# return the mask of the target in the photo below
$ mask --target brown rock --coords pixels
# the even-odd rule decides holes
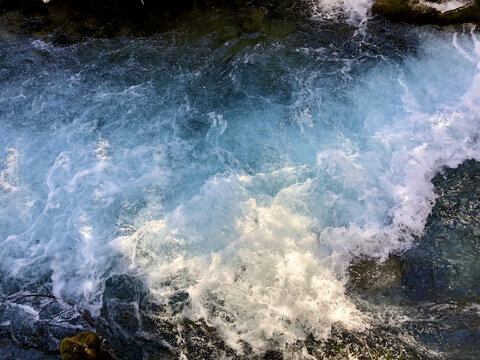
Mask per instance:
[[[101,340],[98,335],[92,332],[82,332],[73,337],[67,338],[61,341],[60,348],[62,360],[106,360],[111,358],[107,353],[101,350]]]

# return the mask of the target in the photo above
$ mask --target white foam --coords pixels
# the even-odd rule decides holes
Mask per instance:
[[[470,6],[473,5],[473,2],[468,0],[459,0],[443,1],[438,3],[429,1],[421,0],[419,4],[433,8],[441,12],[442,13],[449,11],[458,9],[466,6]]]
[[[165,221],[148,222],[133,235],[119,238],[116,243],[133,261],[141,269],[146,270],[150,278],[152,290],[161,298],[182,288],[190,294],[191,305],[183,315],[195,319],[205,318],[218,328],[234,347],[239,347],[238,340],[246,341],[258,348],[264,348],[266,339],[273,339],[284,345],[288,341],[305,337],[308,331],[319,337],[326,337],[333,322],[341,321],[351,328],[361,328],[365,326],[353,304],[344,296],[343,283],[328,264],[317,256],[318,248],[316,235],[309,230],[312,224],[309,218],[291,212],[284,207],[274,204],[267,207],[258,206],[254,199],[229,198],[229,192],[219,194],[205,188],[201,201],[210,207],[216,204],[219,196],[232,203],[227,206],[238,207],[242,214],[238,217],[233,212],[222,212],[225,218],[223,230],[209,231],[210,224],[196,222],[194,212],[202,210],[189,204],[177,210]],[[197,245],[199,241],[225,245],[221,250],[193,255],[200,250]],[[233,176],[228,182],[236,182],[235,187],[239,187],[237,180]],[[231,222],[229,231],[224,228]],[[216,216],[209,210],[210,216]],[[241,189],[233,192],[242,193]],[[212,186],[212,182],[205,187]]]
[[[181,289],[189,293],[191,302],[182,315],[193,319],[204,318],[220,330],[232,346],[238,346],[238,340],[247,341],[257,349],[264,348],[271,338],[282,346],[311,333],[320,338],[327,336],[333,323],[342,322],[349,329],[360,329],[366,326],[364,317],[344,294],[345,270],[352,257],[364,254],[383,260],[391,253],[404,251],[410,247],[414,237],[421,235],[435,199],[431,179],[442,166],[455,167],[467,158],[480,159],[479,124],[477,76],[464,95],[452,93],[452,104],[438,103],[432,111],[425,111],[424,98],[418,96],[422,73],[439,70],[416,59],[411,59],[405,72],[399,73],[396,84],[402,111],[382,114],[393,117],[365,136],[362,144],[347,141],[336,148],[319,151],[315,166],[284,167],[271,172],[252,175],[230,172],[210,178],[198,194],[169,213],[162,220],[148,221],[132,235],[120,237],[113,242],[138,269],[150,276],[151,288],[161,300]],[[382,91],[384,70],[373,69],[366,77]],[[272,186],[279,189],[274,195],[265,197],[262,190]],[[310,123],[309,118],[298,123],[302,133]],[[360,87],[351,93],[372,95]],[[433,97],[444,100],[441,93],[432,93]],[[469,49],[471,59],[479,58]],[[368,120],[370,109],[363,109]]]
[[[6,148],[9,154],[3,162],[3,170],[0,171],[0,189],[4,191],[15,191],[16,187],[15,184],[17,181],[17,167],[19,152],[14,148]]]
[[[30,87],[31,76],[23,82],[25,97],[12,111],[23,111],[28,127],[4,117],[0,129],[9,150],[2,157],[1,180],[15,191],[1,191],[0,268],[12,276],[29,279],[52,271],[54,296],[73,300],[98,315],[104,280],[112,272],[136,272],[144,276],[154,296],[168,304],[170,296],[180,291],[188,292],[189,300],[181,314],[163,313],[169,320],[186,317],[196,320],[201,318],[218,328],[229,344],[240,349],[240,340],[248,341],[256,350],[268,347],[272,339],[282,348],[312,333],[319,338],[328,336],[332,324],[340,322],[350,329],[364,329],[369,323],[345,294],[346,268],[352,258],[364,254],[380,259],[410,247],[414,236],[421,235],[435,198],[431,179],[442,166],[456,166],[467,158],[479,159],[480,45],[473,31],[466,37],[431,33],[417,39],[425,44],[419,56],[405,55],[401,62],[385,61],[359,76],[348,71],[356,63],[335,59],[348,80],[348,88],[334,89],[318,79],[328,75],[321,71],[327,55],[318,50],[290,52],[296,56],[322,55],[306,68],[289,68],[293,99],[283,104],[276,99],[258,103],[257,90],[242,83],[243,75],[262,77],[262,73],[247,73],[268,52],[257,47],[247,63],[237,62],[235,87],[246,86],[247,103],[230,110],[224,102],[195,105],[205,100],[185,84],[196,85],[212,63],[210,49],[202,65],[187,63],[188,72],[178,65],[181,74],[174,78],[141,79],[142,86],[123,83],[131,70],[104,62],[104,75],[123,73],[120,83],[97,85],[97,62],[63,73],[58,69],[58,87],[67,92],[65,103],[59,102],[44,85],[52,76],[41,74],[37,85]],[[82,82],[71,82],[71,73],[89,72],[94,67],[95,79],[85,88]],[[170,62],[160,60],[169,49],[160,48],[153,66],[144,71],[149,75],[163,66],[171,70]],[[50,109],[69,109],[65,104],[73,107],[66,120]],[[129,60],[136,70],[142,69],[126,49]],[[17,96],[17,82],[4,92]],[[39,124],[39,115],[52,117]],[[22,102],[37,103],[33,110]],[[269,85],[271,78],[260,78]]]
[[[313,18],[321,20],[323,19],[334,20],[345,20],[349,23],[356,26],[364,26],[371,16],[371,7],[374,1],[370,0],[307,0],[310,6]]]

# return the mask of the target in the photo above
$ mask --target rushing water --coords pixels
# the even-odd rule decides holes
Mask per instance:
[[[169,321],[202,320],[217,330],[228,346],[241,354],[245,342],[255,352],[274,347],[281,350],[301,338],[327,339],[334,324],[359,332],[371,328],[371,314],[346,293],[347,269],[353,259],[366,255],[380,261],[408,250],[421,235],[436,198],[432,179],[444,166],[455,167],[467,159],[480,159],[480,39],[472,26],[445,29],[417,28],[367,21],[369,3],[315,3],[314,15],[301,24],[276,21],[243,32],[227,22],[202,32],[182,23],[173,30],[146,38],[92,39],[65,47],[31,36],[15,36],[0,42],[0,265],[5,299],[27,284],[42,282],[56,296],[100,316],[107,278],[124,273],[141,279],[154,300],[165,307],[156,315]],[[40,315],[32,306],[16,305],[36,320]],[[347,20],[338,21],[339,9],[347,8]],[[182,298],[182,307],[172,306],[172,298]],[[3,327],[16,319],[3,319]]]

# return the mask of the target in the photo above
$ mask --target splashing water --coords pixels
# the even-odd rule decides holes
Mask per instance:
[[[414,236],[421,235],[435,199],[431,179],[442,166],[454,167],[470,157],[480,160],[480,44],[474,29],[464,35],[425,29],[415,33],[418,49],[382,49],[382,40],[372,34],[359,40],[339,34],[324,45],[321,40],[323,30],[312,25],[312,32],[269,41],[248,33],[236,39],[224,39],[220,31],[186,42],[184,33],[173,32],[144,39],[93,40],[62,48],[38,40],[24,39],[2,43],[0,106],[0,270],[11,278],[33,281],[50,273],[55,296],[76,300],[98,316],[105,279],[116,272],[142,275],[157,300],[166,304],[178,292],[188,293],[188,304],[181,313],[167,313],[162,316],[204,320],[215,326],[233,347],[240,349],[240,339],[261,350],[271,339],[282,346],[311,333],[317,338],[327,337],[333,323],[341,322],[349,329],[367,328],[368,320],[345,294],[346,268],[354,256],[367,255],[379,259],[410,248]],[[352,23],[367,16],[369,3],[317,3],[323,14],[334,17],[338,8],[350,9]]]
[[[369,18],[371,18],[371,8],[374,1],[370,0],[309,0],[309,7],[311,10],[312,18],[318,20],[337,20],[341,19],[352,25],[361,27],[365,25]]]

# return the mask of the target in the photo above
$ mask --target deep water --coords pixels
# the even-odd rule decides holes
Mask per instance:
[[[59,340],[87,328],[101,333],[119,358],[312,358],[379,357],[476,359],[480,355],[478,264],[479,257],[480,91],[480,42],[474,26],[440,28],[397,25],[368,17],[368,3],[315,3],[307,13],[284,18],[257,8],[248,10],[240,19],[216,9],[184,16],[166,31],[145,37],[119,35],[109,39],[92,37],[66,45],[40,34],[2,34],[0,45],[0,339],[0,358],[57,358]],[[48,294],[57,298],[32,297],[28,294]]]

